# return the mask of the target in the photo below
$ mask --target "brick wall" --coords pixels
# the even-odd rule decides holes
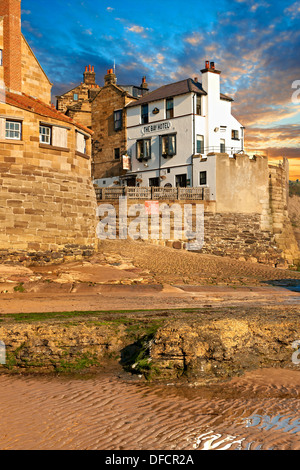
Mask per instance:
[[[0,14],[3,18],[3,56],[4,78],[6,87],[12,91],[21,92],[22,88],[21,71],[21,0],[0,0]]]

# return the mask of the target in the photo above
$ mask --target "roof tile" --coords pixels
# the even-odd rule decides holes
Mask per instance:
[[[19,94],[10,92],[6,92],[5,96],[5,100],[6,104],[20,108],[46,117],[55,119],[72,124],[90,134],[92,134],[92,131],[84,126],[76,122],[72,119],[64,114],[60,112],[53,107],[37,99],[23,93]]]

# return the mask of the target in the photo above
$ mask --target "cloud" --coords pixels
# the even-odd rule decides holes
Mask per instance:
[[[297,1],[291,5],[284,10],[284,13],[290,17],[291,19],[295,19],[296,17],[300,16],[300,1]]]
[[[197,46],[203,42],[204,38],[204,37],[202,34],[198,33],[193,33],[193,34],[184,38],[184,41],[193,46]]]
[[[107,7],[106,10],[110,12],[116,10],[112,7]]]

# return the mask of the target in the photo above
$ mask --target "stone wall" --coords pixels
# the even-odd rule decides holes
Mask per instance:
[[[94,132],[93,141],[94,141],[93,150],[93,175],[94,179],[103,178],[108,178],[122,174],[122,170],[121,159],[115,159],[115,149],[119,149],[121,157],[127,148],[126,123],[126,111],[123,107],[132,100],[127,93],[113,84],[106,84],[99,93],[92,103],[92,128]],[[116,131],[114,127],[114,110],[122,110],[122,128]]]
[[[33,53],[25,38],[22,36],[21,46],[22,58],[21,68],[22,80],[22,92],[29,95],[39,99],[48,104],[51,102],[51,91],[52,85]]]
[[[288,177],[289,173],[288,160],[284,159],[281,165],[269,165],[269,188],[270,206],[272,225],[272,230],[276,244],[283,252],[286,260],[291,264],[292,264],[298,261],[300,257],[298,244],[289,214],[288,209],[288,198],[289,194],[288,181],[289,181]]]
[[[170,214],[170,238],[164,239],[162,235],[162,216],[160,213],[159,222],[159,236],[157,240],[153,238],[151,229],[156,229],[152,222],[150,214],[144,213],[142,217],[139,212],[127,217],[127,227],[139,217],[147,224],[149,236],[148,241],[152,243],[168,246],[178,249],[185,249],[187,242],[192,241],[186,238],[182,230],[184,226],[184,206],[187,204],[191,205],[193,216],[193,231],[197,230],[196,221],[196,206],[201,204],[204,208],[204,245],[199,252],[221,256],[230,256],[237,259],[254,261],[277,266],[285,264],[283,257],[282,250],[276,245],[273,234],[270,230],[263,229],[261,223],[261,214],[257,213],[250,214],[236,213],[222,213],[216,211],[216,205],[215,201],[192,201],[164,200],[159,202],[162,204],[166,204],[170,207],[174,204],[178,205],[181,209],[182,213],[182,221],[179,226],[177,222],[174,225],[174,217],[172,211]],[[104,201],[103,204],[111,204],[114,206],[117,219],[116,234],[118,239],[120,235],[119,228],[119,201]],[[145,200],[127,200],[128,213],[133,210],[133,205],[139,204],[145,208]],[[176,232],[176,228],[182,231],[181,238]],[[137,233],[140,233],[140,226],[137,224]]]
[[[82,155],[76,152],[76,128],[73,124],[69,124],[67,148],[61,148],[39,144],[39,123],[42,116],[6,105],[1,105],[1,113],[5,112],[17,118],[22,116],[23,122],[22,141],[0,140],[0,238],[1,260],[28,259],[28,253],[33,252],[40,259],[51,259],[53,252],[59,253],[58,258],[70,254],[70,249],[81,253],[94,249],[95,243],[95,216],[96,202],[95,193],[91,180],[91,164],[89,155]],[[47,118],[49,124],[63,125],[53,119]]]

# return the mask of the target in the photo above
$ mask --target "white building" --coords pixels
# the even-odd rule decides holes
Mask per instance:
[[[239,152],[244,149],[244,127],[231,115],[231,98],[220,93],[220,71],[216,70],[213,62],[206,61],[205,67],[202,71],[202,84],[190,78],[163,86],[147,94],[137,101],[133,101],[127,105],[127,153],[130,157],[131,169],[119,178],[122,185],[140,186],[193,187],[205,186],[210,188],[210,198],[214,200],[216,185],[216,153],[228,153],[229,156]],[[113,185],[113,181],[102,182],[97,180],[99,186]]]

